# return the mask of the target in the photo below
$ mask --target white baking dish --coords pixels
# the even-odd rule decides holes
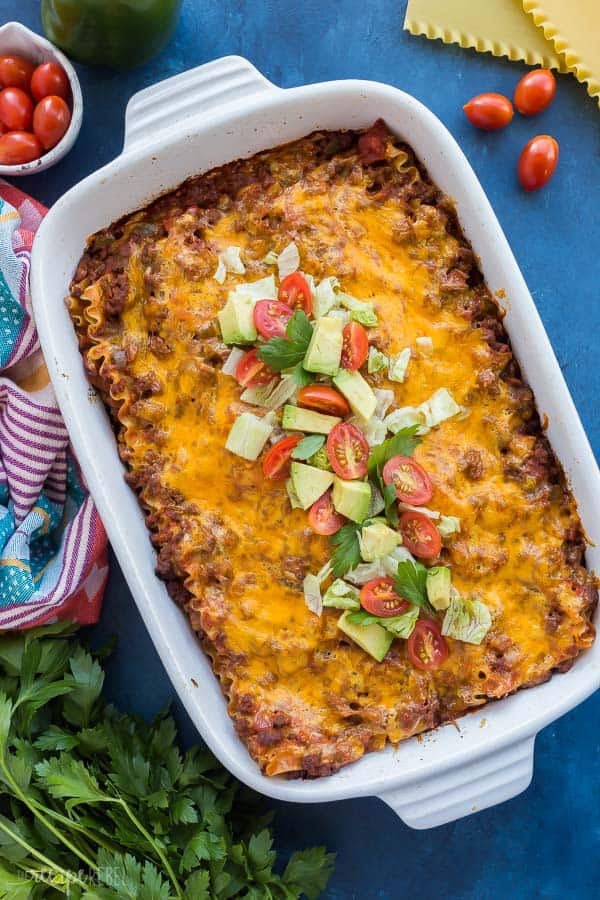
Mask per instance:
[[[305,135],[315,129],[360,128],[381,117],[414,148],[435,182],[456,201],[463,228],[478,255],[491,291],[505,291],[508,329],[519,361],[536,394],[540,413],[549,415],[549,437],[570,478],[586,530],[594,543],[599,544],[600,475],[579,419],[531,297],[484,192],[457,144],[435,116],[410,96],[389,86],[365,81],[343,81],[282,90],[272,85],[243,58],[227,57],[177,76],[138,93],[127,106],[125,148],[117,159],[76,186],[53,206],[36,236],[32,264],[33,300],[41,341],[59,403],[84,472],[133,595],[174,686],[207,744],[234,775],[263,794],[289,801],[316,802],[368,795],[380,796],[411,827],[424,828],[447,822],[514,796],[526,788],[532,776],[535,733],[591,694],[600,685],[600,642],[579,658],[571,671],[460,719],[459,730],[451,726],[367,756],[335,775],[315,781],[289,781],[263,777],[235,733],[219,686],[188,624],[154,573],[155,558],[137,500],[125,483],[108,417],[85,377],[72,326],[63,301],[87,236],[194,174]],[[600,553],[590,548],[588,564],[600,570]]]

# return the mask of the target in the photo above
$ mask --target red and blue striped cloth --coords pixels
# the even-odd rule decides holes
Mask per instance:
[[[85,625],[97,621],[108,573],[107,540],[102,523],[81,477],[42,359],[28,292],[29,259],[34,234],[45,212],[44,207],[10,185],[0,182],[0,630],[22,628],[67,618]]]

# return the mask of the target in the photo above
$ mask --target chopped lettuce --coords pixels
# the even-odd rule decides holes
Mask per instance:
[[[231,272],[235,274],[244,274],[246,270],[245,266],[241,259],[241,248],[237,246],[231,245],[224,251],[218,254],[218,263],[217,268],[213,277],[216,281],[222,284],[225,280],[227,273]]]
[[[341,579],[336,579],[328,588],[323,597],[323,606],[339,609],[345,609],[356,610],[360,608],[360,593],[357,588],[347,583]]]
[[[276,265],[278,260],[278,255],[274,250],[270,250],[263,259],[263,262],[268,265]]]
[[[419,616],[419,607],[412,605],[409,609],[401,615],[394,617],[384,618],[380,620],[380,624],[387,630],[399,638],[408,639],[413,631]]]
[[[371,345],[369,349],[367,368],[368,374],[373,374],[383,370],[388,366],[388,357],[382,352],[372,345]]]
[[[448,516],[442,515],[438,524],[437,525],[439,531],[442,537],[447,537],[453,534],[460,532],[461,528],[461,522],[459,518],[454,516]]]
[[[227,450],[247,460],[255,461],[262,451],[273,429],[271,422],[260,418],[249,412],[243,412],[235,421],[229,433],[225,446]]]
[[[319,616],[321,615],[323,606],[323,600],[321,594],[321,585],[330,576],[332,569],[332,564],[329,560],[316,575],[310,573],[306,575],[303,581],[303,590],[305,603],[309,610]]]
[[[385,424],[389,431],[395,434],[404,428],[418,425],[417,434],[421,435],[426,434],[429,430],[425,423],[425,416],[419,407],[406,406],[392,411],[384,420]]]
[[[426,401],[419,406],[425,417],[425,423],[428,428],[435,427],[445,420],[454,416],[461,412],[461,408],[455,401],[451,393],[445,388],[440,388]]]
[[[400,353],[395,356],[390,358],[389,362],[388,373],[390,380],[395,381],[400,383],[404,382],[411,357],[411,352],[410,348],[405,348]]]
[[[233,296],[240,296],[255,303],[261,299],[277,299],[277,289],[274,276],[271,275],[253,282],[246,282],[237,284],[233,290],[229,292],[229,299]]]
[[[266,408],[270,410],[274,410],[287,403],[294,395],[297,389],[297,384],[293,375],[284,375],[280,380],[274,379],[267,384],[248,388],[243,392],[240,399],[245,402]]]
[[[227,359],[224,363],[222,368],[222,372],[228,375],[235,376],[238,364],[245,355],[245,351],[235,347],[231,351]]]
[[[280,253],[277,258],[278,272],[281,281],[290,274],[294,272],[298,269],[300,261],[299,252],[295,243],[291,242]]]
[[[425,506],[417,506],[399,501],[398,506],[399,508],[405,511],[413,511],[418,512],[433,520],[437,520],[440,519],[440,514],[438,511],[432,510]]]
[[[442,634],[463,642],[474,644],[480,644],[491,627],[492,622],[489,610],[485,604],[478,600],[463,599],[459,596],[452,596],[450,604],[445,614],[442,626]]]
[[[351,295],[341,291],[337,291],[337,297],[339,301],[350,313],[352,319],[367,327],[374,327],[378,325],[378,319],[373,304],[361,301]]]
[[[376,416],[372,416],[366,424],[360,423],[364,434],[370,447],[379,446],[386,438],[388,429],[384,422]]]
[[[378,488],[372,483],[370,483],[371,491],[371,501],[367,515],[367,519],[373,518],[385,509],[385,502]]]
[[[339,307],[339,300],[335,290],[339,283],[335,276],[326,277],[313,288],[313,315],[316,320],[326,315],[336,307]]]
[[[383,418],[394,401],[395,397],[394,391],[390,389],[386,389],[374,388],[373,391],[376,397],[377,404],[375,414],[379,418]]]
[[[422,336],[416,338],[416,343],[421,356],[426,358],[431,356],[433,352],[433,339],[429,336]]]

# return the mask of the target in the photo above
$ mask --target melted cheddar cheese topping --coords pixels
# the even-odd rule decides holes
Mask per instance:
[[[353,138],[317,135],[202,176],[93,238],[76,274],[70,305],[89,373],[112,409],[121,452],[159,552],[158,571],[188,613],[220,677],[238,731],[266,774],[324,775],[374,749],[425,730],[517,688],[544,680],[594,640],[590,617],[596,589],[581,560],[582,538],[574,502],[540,428],[529,389],[521,380],[495,306],[481,280],[449,203],[431,185],[407,148],[389,141],[385,164],[365,166]],[[265,479],[260,465],[230,454],[223,448],[234,419],[245,409],[236,380],[220,371],[225,355],[215,318],[234,285],[272,273],[263,260],[269,250],[279,251],[293,239],[300,251],[301,269],[318,279],[335,274],[345,291],[376,305],[380,325],[368,334],[390,356],[428,335],[434,344],[431,356],[415,355],[403,384],[388,382],[383,373],[367,377],[372,385],[394,389],[396,406],[417,406],[439,388],[447,388],[469,414],[445,421],[426,435],[414,454],[435,484],[430,507],[461,519],[461,532],[445,540],[442,558],[460,595],[483,600],[491,612],[493,626],[480,646],[449,640],[449,659],[434,672],[416,671],[407,659],[405,641],[396,640],[384,661],[378,664],[337,630],[338,611],[326,609],[319,619],[306,608],[302,591],[303,574],[317,571],[331,555],[327,538],[312,533],[303,510],[291,510],[284,483]],[[222,286],[213,279],[219,253],[231,245],[241,246],[246,275],[229,275]]]

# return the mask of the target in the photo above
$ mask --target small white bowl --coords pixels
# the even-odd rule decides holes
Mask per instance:
[[[12,177],[37,173],[49,168],[65,156],[74,144],[81,127],[83,108],[82,95],[79,80],[73,67],[64,54],[48,41],[18,22],[9,22],[0,28],[0,55],[15,53],[22,56],[36,65],[46,62],[55,62],[61,65],[68,77],[71,89],[71,119],[68,129],[57,145],[37,159],[20,165],[0,165],[0,175]]]

